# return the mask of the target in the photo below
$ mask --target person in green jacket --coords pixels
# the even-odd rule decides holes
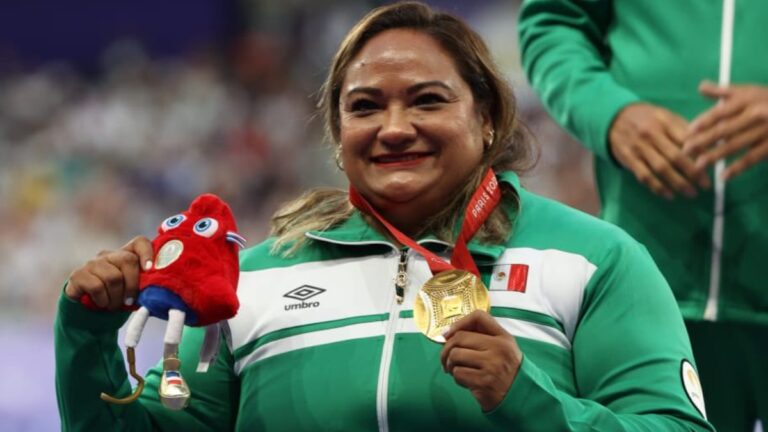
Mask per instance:
[[[219,355],[206,374],[193,371],[204,331],[186,328],[179,350],[182,370],[192,393],[186,410],[163,408],[157,393],[161,368],[152,369],[138,401],[125,405],[107,404],[97,397],[102,391],[119,397],[131,392],[116,336],[128,316],[119,309],[136,298],[140,267],[155,260],[149,239],[137,237],[120,250],[103,253],[72,272],[60,301],[55,330],[58,401],[64,430],[316,430],[713,431],[704,416],[705,407],[684,325],[669,288],[645,249],[619,228],[522,189],[515,171],[528,166],[528,144],[516,114],[513,95],[479,36],[460,20],[419,3],[406,2],[376,9],[363,18],[344,39],[332,63],[321,101],[328,131],[338,149],[338,159],[350,181],[350,191],[315,189],[278,211],[273,220],[273,237],[241,254],[238,315],[227,322]],[[78,300],[85,295],[107,310],[86,310]],[[458,275],[472,283],[458,286],[446,280]]]
[[[768,361],[768,282],[768,230],[763,220],[768,213],[768,53],[765,27],[768,20],[768,2],[761,0],[717,1],[591,0],[524,0],[518,20],[523,68],[553,118],[594,153],[597,184],[602,204],[602,218],[618,225],[646,246],[671,286],[687,325],[700,369],[712,424],[725,431],[752,430],[756,417],[768,422]]]

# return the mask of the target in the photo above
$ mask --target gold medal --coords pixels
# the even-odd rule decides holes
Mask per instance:
[[[468,271],[455,269],[439,273],[427,281],[417,294],[414,304],[414,320],[418,329],[430,339],[443,344],[445,340],[442,334],[455,322],[477,310],[490,311],[490,304],[487,289],[479,278]]]

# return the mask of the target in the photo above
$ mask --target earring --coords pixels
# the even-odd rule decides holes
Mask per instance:
[[[484,150],[487,151],[493,145],[495,132],[492,128],[489,132],[488,140],[486,142],[484,139]]]
[[[335,157],[334,155],[336,165],[337,167],[340,171],[344,171],[344,168],[343,163],[341,159],[341,147],[339,144],[336,148],[335,153]]]

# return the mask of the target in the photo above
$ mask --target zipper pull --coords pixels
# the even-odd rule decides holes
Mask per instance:
[[[401,252],[400,259],[398,265],[398,270],[397,274],[395,278],[395,283],[396,299],[398,304],[402,304],[404,299],[404,294],[405,288],[407,284],[408,279],[407,270],[407,250],[403,249]]]

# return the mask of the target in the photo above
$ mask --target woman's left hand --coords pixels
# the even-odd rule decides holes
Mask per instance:
[[[724,176],[725,181],[731,179],[757,163],[768,159],[768,87],[755,85],[734,85],[727,87],[721,87],[709,82],[703,82],[699,88],[701,94],[710,98],[719,98],[720,102],[714,107],[703,113],[691,123],[691,132],[684,145],[684,151],[697,157],[697,168],[702,170],[721,159],[739,152],[744,152],[725,169]],[[716,145],[722,139],[722,144]]]
[[[480,404],[483,411],[487,412],[497,407],[505,397],[520,368],[523,356],[513,336],[507,332],[485,311],[475,311],[452,325],[449,331],[445,334],[446,342],[441,353],[441,361],[444,371],[452,375],[456,383],[468,389]]]

